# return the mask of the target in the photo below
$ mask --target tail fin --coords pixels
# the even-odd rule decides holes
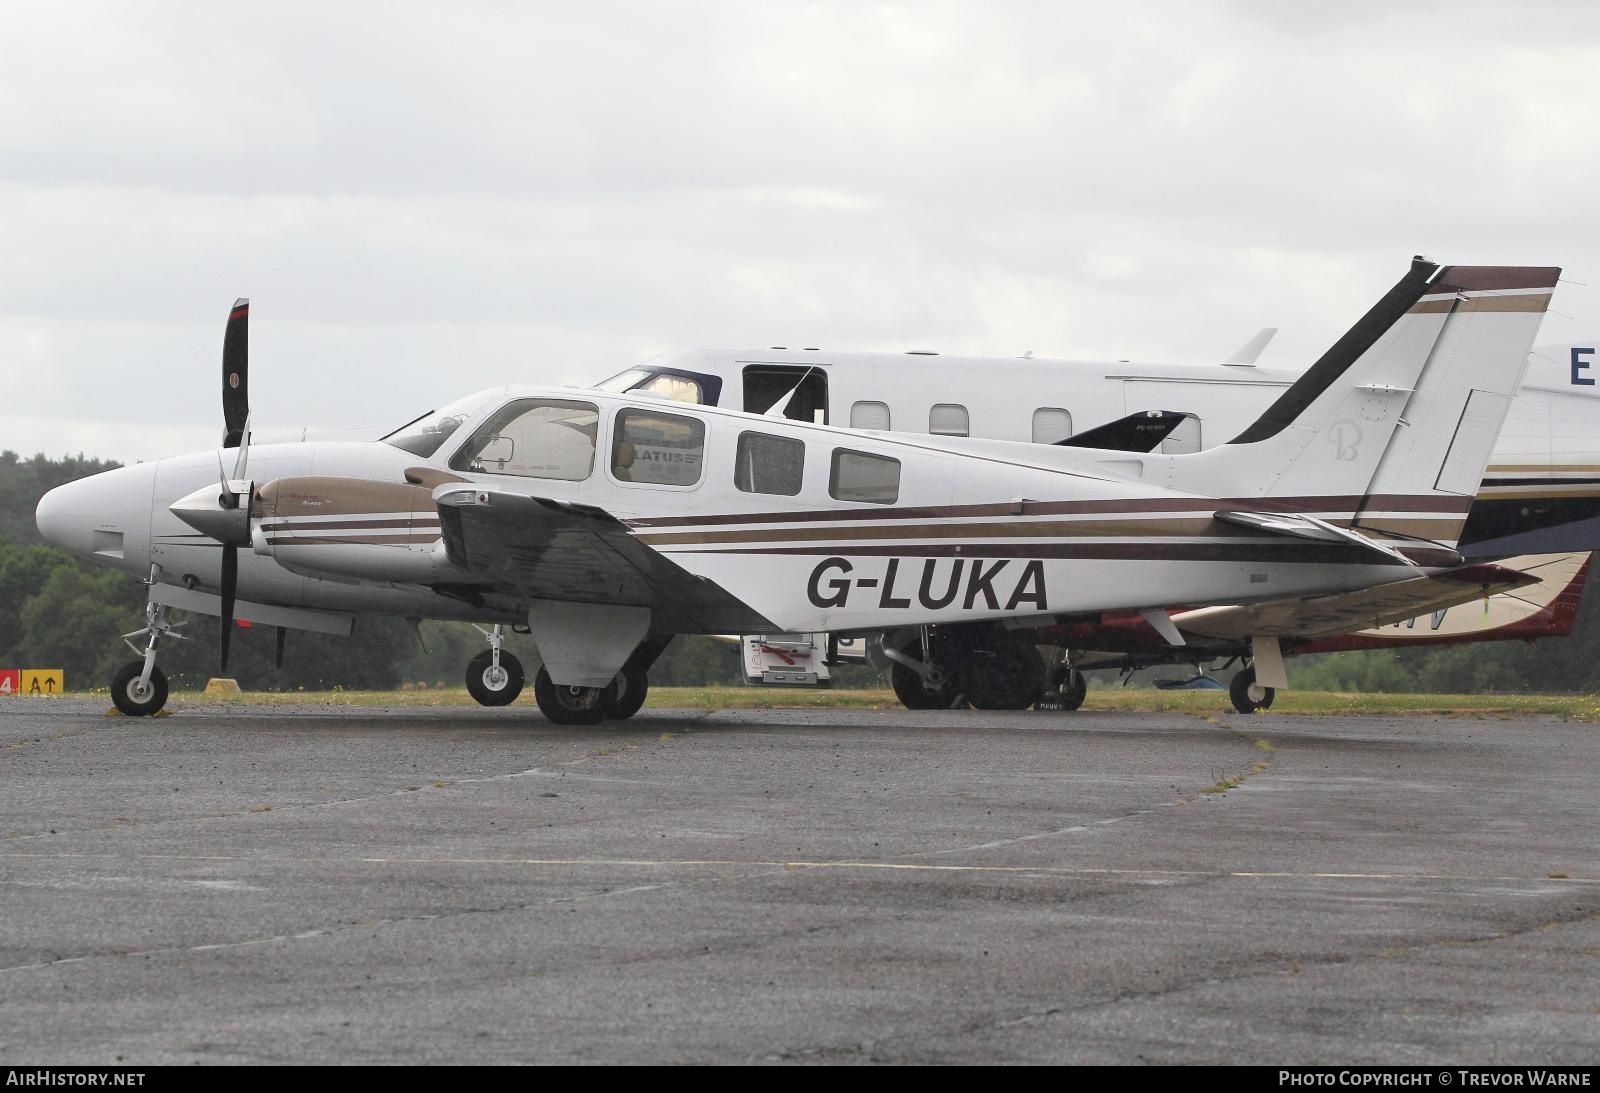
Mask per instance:
[[[1405,276],[1251,426],[1227,445],[1190,455],[1168,457],[1164,486],[1219,497],[1260,498],[1263,510],[1321,512],[1372,530],[1454,544],[1526,364],[1527,356],[1560,271],[1553,267],[1443,267],[1419,258]]]
[[[1528,354],[1551,299],[1560,271],[1552,267],[1452,267],[1443,271],[1414,310],[1445,314],[1445,324],[1429,362],[1403,412],[1403,425],[1392,437],[1364,496],[1355,525],[1377,531],[1394,522],[1383,514],[1404,506],[1403,498],[1429,494],[1458,498],[1460,516],[1449,539],[1458,539],[1466,511],[1479,488],[1509,408],[1527,368]]]

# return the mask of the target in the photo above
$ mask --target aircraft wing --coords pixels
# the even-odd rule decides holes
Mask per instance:
[[[434,492],[450,562],[515,588],[528,598],[651,607],[655,628],[665,632],[717,632],[750,633],[777,630],[776,626],[710,580],[692,574],[640,542],[621,521],[596,507],[518,494],[470,483],[441,485]]]
[[[1216,639],[1243,640],[1257,635],[1302,638],[1321,637],[1390,624],[1538,583],[1543,579],[1536,565],[1526,570],[1486,563],[1362,590],[1322,597],[1268,601],[1260,604],[1207,607],[1171,614],[1180,631]]]

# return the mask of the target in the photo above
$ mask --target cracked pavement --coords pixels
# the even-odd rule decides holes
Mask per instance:
[[[624,725],[556,729],[532,710],[224,706],[192,698],[170,718],[107,718],[101,701],[0,700],[0,1056],[15,1064],[382,1062],[799,1062],[1594,1063],[1600,1044],[1600,830],[1593,789],[1600,729],[1550,720],[940,712],[650,710]]]

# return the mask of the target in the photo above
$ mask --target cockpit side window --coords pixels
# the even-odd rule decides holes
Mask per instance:
[[[550,399],[521,399],[510,403],[495,413],[451,459],[450,465],[454,470],[570,481],[586,480],[593,471],[598,423],[598,407],[588,402]]]

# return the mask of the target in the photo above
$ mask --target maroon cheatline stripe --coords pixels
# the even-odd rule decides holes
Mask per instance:
[[[1011,558],[1085,559],[1145,561],[1166,560],[1316,564],[1402,565],[1400,561],[1355,546],[1243,543],[1227,544],[1163,544],[1132,542],[1105,544],[1040,543],[1036,544],[983,544],[980,548],[959,544],[853,545],[751,548],[662,551],[668,558],[683,555],[783,555],[861,557],[944,557],[978,559]],[[1398,551],[1417,564],[1443,566],[1459,565],[1459,554],[1444,548],[1401,547]]]
[[[350,537],[300,535],[302,536],[267,536],[265,541],[270,546],[345,545],[407,545],[430,544],[437,541],[438,535],[413,535],[397,534],[391,535]]]
[[[1451,288],[1467,291],[1483,291],[1552,288],[1559,282],[1560,267],[1455,266],[1446,268],[1434,285],[1430,286],[1428,294],[1433,295]]]
[[[1435,512],[1465,514],[1473,498],[1436,495],[1376,495],[1364,498],[1357,496],[1190,499],[1162,498],[1079,501],[1031,501],[931,507],[808,510],[643,518],[624,521],[632,527],[691,526],[749,523],[788,523],[830,521],[936,520],[957,517],[1117,513],[1122,512],[1192,512],[1209,514],[1219,509],[1292,513],[1325,512],[1361,514],[1377,512]]]
[[[411,528],[421,531],[438,528],[438,519],[432,520],[316,520],[280,520],[274,523],[261,521],[261,530],[269,534],[275,531],[359,531],[368,528]]]

